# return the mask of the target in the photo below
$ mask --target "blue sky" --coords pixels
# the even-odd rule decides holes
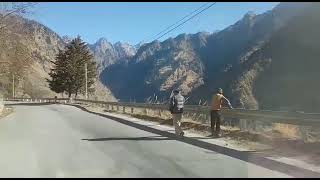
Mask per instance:
[[[113,43],[118,41],[125,42],[132,44],[136,44],[142,41],[148,42],[153,39],[154,35],[160,32],[168,26],[174,23],[189,13],[198,8],[207,2],[115,2],[44,2],[38,4],[34,10],[36,12],[28,18],[36,20],[50,28],[61,36],[66,35],[73,37],[80,35],[85,42],[92,43],[96,42],[99,38],[104,37],[109,41]],[[216,30],[220,30],[234,23],[243,17],[243,15],[249,11],[253,11],[258,14],[272,9],[278,2],[219,2],[201,14],[159,40],[164,40],[170,37],[174,37],[182,33],[196,33],[200,31],[212,32]]]

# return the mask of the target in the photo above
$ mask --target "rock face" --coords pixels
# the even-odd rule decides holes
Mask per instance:
[[[319,64],[320,48],[319,44],[320,40],[319,34],[320,28],[320,3],[314,3],[298,16],[292,19],[284,26],[275,33],[272,36],[260,49],[253,53],[248,57],[243,69],[241,76],[248,77],[247,73],[254,71],[259,72],[252,83],[249,93],[252,93],[258,104],[258,108],[268,109],[301,110],[308,112],[320,112],[320,95],[319,97],[320,86],[318,82],[320,77]],[[240,80],[234,81],[242,83],[251,81]],[[241,97],[246,97],[242,95]]]
[[[130,98],[139,100],[147,98],[155,93],[161,98],[166,96],[173,89],[179,87],[183,88],[183,93],[187,94],[191,92],[192,89],[201,86],[203,83],[203,79],[204,69],[202,61],[200,59],[199,54],[202,48],[205,47],[206,41],[208,34],[204,33],[197,33],[199,34],[191,35],[183,34],[173,39],[169,39],[161,43],[158,41],[143,45],[131,59],[126,63],[117,63],[108,67],[102,72],[101,77],[103,82],[112,86],[112,91],[117,96],[125,100],[129,100]]]
[[[126,63],[116,63],[104,69],[101,75],[102,82],[111,88],[117,98],[127,101],[134,98],[138,101],[144,101],[149,97],[157,96],[158,100],[167,99],[173,89],[178,87],[182,89],[183,94],[189,97],[189,103],[209,102],[212,94],[218,86],[223,88],[226,94],[232,101],[235,106],[243,106],[250,109],[267,108],[267,98],[267,93],[262,93],[263,88],[257,88],[265,86],[258,85],[264,82],[260,79],[260,75],[267,73],[267,69],[271,67],[274,61],[270,54],[267,56],[263,51],[274,38],[281,35],[281,31],[286,28],[290,29],[291,23],[298,17],[302,17],[309,7],[316,4],[304,3],[281,3],[273,9],[259,15],[249,12],[245,16],[234,24],[220,31],[213,33],[182,34],[174,38],[168,39],[162,42],[156,41],[145,44],[138,49],[136,54]],[[280,107],[280,104],[269,104],[268,107]],[[304,34],[304,31],[301,29],[295,33]],[[283,53],[291,53],[287,50],[283,50]],[[313,19],[319,18],[315,13]],[[288,30],[287,34],[295,35]],[[266,74],[265,77],[272,76]]]
[[[96,63],[97,61],[98,70],[98,74],[100,74],[102,70],[111,65],[117,63],[115,62],[120,62],[124,61],[125,62],[128,58],[132,57],[136,53],[136,49],[132,46],[127,43],[124,43],[118,42],[114,44],[108,42],[106,38],[101,38],[94,44],[89,46],[95,57]]]
[[[56,55],[59,49],[63,49],[66,44],[70,39],[64,37],[63,39],[57,34],[51,30],[47,27],[35,21],[26,19],[21,17],[12,16],[6,21],[9,25],[6,31],[7,36],[3,37],[2,43],[5,43],[5,46],[1,46],[0,53],[3,61],[7,59],[5,57],[6,51],[10,51],[14,48],[16,43],[22,44],[26,48],[32,59],[30,63],[31,65],[26,74],[24,79],[20,81],[20,83],[18,86],[16,94],[18,96],[45,97],[51,97],[57,95],[50,90],[46,81],[46,78],[49,78],[48,72],[49,72],[52,65],[50,61],[54,61]],[[115,98],[109,93],[110,97],[100,97],[107,100],[114,100]],[[96,93],[100,93],[99,91],[105,91],[109,92],[110,91],[106,88],[103,89],[100,87]]]

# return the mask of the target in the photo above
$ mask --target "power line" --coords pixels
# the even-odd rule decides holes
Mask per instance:
[[[189,18],[175,27],[171,29],[164,34],[159,37],[156,39],[154,40],[157,40],[169,33],[179,27],[195,17],[196,16],[200,14],[211,7],[217,3],[218,2],[214,2],[214,3],[202,10]]]
[[[154,36],[153,36],[152,40],[153,39],[164,32],[180,22],[186,18],[199,10],[211,2],[207,2],[209,3],[206,3],[201,6],[195,10],[186,15],[182,18],[173,24],[169,26]]]

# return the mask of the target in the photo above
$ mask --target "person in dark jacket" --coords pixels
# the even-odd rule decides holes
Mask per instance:
[[[184,98],[181,94],[181,92],[179,89],[175,89],[177,90],[174,90],[174,94],[173,95],[170,99],[170,105],[169,109],[172,115],[173,120],[173,124],[175,128],[175,133],[178,135],[183,136],[184,134],[184,133],[181,127],[181,122],[183,111],[184,103],[185,99]]]

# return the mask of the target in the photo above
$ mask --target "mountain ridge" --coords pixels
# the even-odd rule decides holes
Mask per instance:
[[[269,60],[261,61],[255,60],[256,63],[250,64],[254,55],[269,42],[270,38],[274,36],[282,28],[287,26],[289,21],[297,17],[313,4],[307,3],[281,3],[273,9],[261,14],[256,14],[252,12],[248,12],[238,21],[232,25],[215,33],[205,34],[198,33],[194,34],[181,34],[173,38],[169,38],[163,41],[153,41],[138,49],[136,54],[130,58],[129,63],[125,64],[114,64],[108,67],[102,72],[100,76],[103,83],[109,86],[116,96],[124,101],[134,98],[141,102],[155,95],[160,99],[167,99],[174,88],[181,88],[184,95],[189,96],[189,103],[196,104],[200,100],[210,102],[210,97],[217,87],[222,87],[225,91],[226,96],[229,96],[235,106],[243,106],[250,109],[258,109],[264,106],[258,102],[254,89],[256,77],[268,67]],[[130,92],[126,91],[130,88]]]

